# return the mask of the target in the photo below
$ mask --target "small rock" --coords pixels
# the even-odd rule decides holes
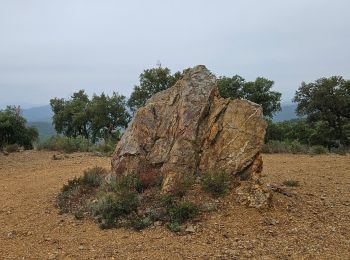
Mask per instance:
[[[185,232],[190,233],[195,233],[195,230],[193,226],[191,224],[190,226],[187,226],[186,230],[185,228]]]
[[[155,221],[154,224],[154,226],[161,226],[162,224],[162,222],[160,221]]]
[[[207,202],[209,203],[204,203],[202,206],[202,211],[207,212],[216,211],[218,208],[218,203],[214,202]]]
[[[85,250],[85,247],[82,245],[80,245],[79,248],[79,250]]]
[[[49,255],[48,259],[51,260],[55,259],[58,257],[56,255],[52,254],[50,255]]]
[[[16,237],[16,233],[17,235],[16,231],[10,231],[7,235],[8,238],[12,238]]]

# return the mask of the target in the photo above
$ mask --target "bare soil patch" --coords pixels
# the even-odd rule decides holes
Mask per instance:
[[[125,258],[136,259],[236,259],[253,258],[262,259],[350,259],[350,156],[328,155],[263,155],[264,163],[264,171],[267,175],[262,182],[279,185],[288,180],[298,180],[298,186],[285,188],[295,196],[290,197],[274,192],[273,206],[270,210],[260,211],[242,206],[237,203],[233,194],[220,199],[220,208],[217,212],[203,213],[199,222],[193,225],[195,232],[187,235],[178,235],[170,232],[164,227],[153,227],[139,232],[122,229],[101,230],[92,220],[77,220],[71,215],[59,215],[59,210],[54,207],[55,198],[63,184],[69,179],[82,174],[87,168],[97,166],[110,168],[110,158],[96,157],[90,154],[76,153],[62,160],[52,160],[53,152],[27,151],[6,156],[0,155],[0,259],[121,259]]]

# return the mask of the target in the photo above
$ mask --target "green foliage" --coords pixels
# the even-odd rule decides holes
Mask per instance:
[[[295,180],[287,180],[283,182],[283,185],[290,187],[298,187],[300,185],[299,181]]]
[[[310,149],[308,145],[302,144],[299,142],[295,140],[291,142],[271,140],[265,144],[264,145],[262,149],[263,154],[264,153],[286,153],[301,154],[305,154],[310,153]]]
[[[176,203],[175,197],[174,196],[170,194],[165,194],[167,195],[163,195],[160,199],[161,202],[163,206],[167,209],[169,209],[173,207]]]
[[[26,127],[26,121],[21,115],[21,111],[19,107],[8,107],[4,110],[0,110],[0,149],[6,145],[10,145],[17,144],[24,147],[26,149],[33,149],[33,143],[38,137],[38,130],[34,127]]]
[[[179,72],[172,74],[169,68],[158,66],[159,67],[144,70],[140,75],[139,79],[140,81],[139,85],[135,86],[131,95],[128,101],[128,105],[132,111],[136,111],[140,107],[144,106],[149,98],[153,95],[174,85],[183,75]]]
[[[205,173],[202,178],[202,186],[203,190],[204,190],[212,195],[212,196],[217,197],[225,195],[228,191],[230,187],[231,179],[231,175],[223,171],[215,174]]]
[[[137,217],[132,218],[129,222],[129,226],[133,228],[133,229],[138,231],[146,228],[152,225],[153,223],[151,218],[147,217],[142,218],[135,216]]]
[[[123,192],[134,191],[141,192],[143,188],[142,185],[141,181],[139,177],[133,174],[128,174],[130,175],[116,177],[116,180],[105,186],[106,191],[111,192],[118,193]]]
[[[94,143],[100,138],[103,138],[105,141],[109,139],[118,139],[120,136],[119,130],[126,127],[130,119],[130,116],[126,108],[126,101],[125,97],[113,92],[112,97],[108,96],[103,93],[100,96],[94,95],[91,101],[83,89],[73,94],[71,98],[67,100],[57,98],[49,100],[54,114],[53,119],[53,123],[57,132],[66,136],[75,138],[79,136],[82,136]]]
[[[10,153],[19,152],[20,148],[17,144],[9,144],[5,146],[3,150],[8,153]]]
[[[74,213],[74,217],[78,220],[82,220],[84,217],[84,215],[82,211],[79,210]]]
[[[319,145],[314,145],[316,146],[312,146],[310,149],[310,153],[313,154],[324,154],[328,153],[328,149],[326,147]]]
[[[82,136],[73,137],[69,137],[58,135],[56,136],[50,137],[50,138],[44,141],[38,143],[37,148],[39,150],[61,151],[66,153],[79,152],[88,152],[92,150],[93,146],[93,145],[89,140]]]
[[[306,115],[309,122],[322,124],[326,131],[322,131],[324,140],[328,142],[328,146],[339,146],[339,144],[350,144],[350,136],[346,130],[347,127],[350,123],[350,80],[345,80],[340,76],[334,76],[329,78],[321,78],[311,83],[307,83],[303,82],[296,93],[293,101],[298,103],[297,110],[298,115]]]
[[[91,205],[92,213],[93,216],[98,219],[101,228],[109,228],[117,226],[117,221],[122,217],[126,216],[137,209],[137,207],[139,204],[139,200],[136,192],[126,192],[125,190],[118,193],[107,193],[100,197],[97,202]]]
[[[175,232],[180,232],[181,230],[181,225],[177,222],[171,222],[166,225],[166,226],[170,231]]]
[[[274,82],[265,78],[259,77],[254,81],[247,82],[240,76],[236,75],[231,78],[227,77],[220,77],[217,82],[220,94],[222,97],[234,99],[238,98],[241,99],[246,99],[261,105],[263,109],[263,113],[265,117],[271,118],[273,114],[281,110],[280,101],[281,97],[281,93],[270,90],[273,86]]]
[[[182,223],[196,216],[199,212],[199,208],[194,203],[187,201],[183,201],[185,202],[176,203],[168,209],[169,215],[170,213],[171,222]]]
[[[94,94],[92,99],[89,104],[87,113],[88,113],[90,125],[90,135],[93,142],[95,142],[98,138],[102,138],[106,142],[109,140],[116,142],[120,139],[120,135],[119,128],[126,128],[128,123],[130,119],[130,115],[126,109],[126,98],[113,92],[111,98],[103,93],[99,96],[95,95]]]
[[[107,171],[103,168],[95,166],[95,167],[92,168],[85,171],[84,170],[84,174],[81,179],[81,183],[84,185],[91,187],[98,187],[102,184],[103,176],[107,175]]]

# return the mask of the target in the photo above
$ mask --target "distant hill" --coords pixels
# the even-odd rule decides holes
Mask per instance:
[[[32,126],[36,126],[39,132],[40,137],[45,139],[56,134],[56,133],[52,124],[52,118],[53,114],[50,105],[36,107],[25,109],[23,111],[23,116],[27,119],[28,125]],[[273,118],[273,122],[277,122],[299,118],[296,114],[295,110],[297,106],[296,104],[290,104],[286,105],[282,105],[282,111],[278,112]]]
[[[53,113],[50,105],[45,105],[47,106],[34,107],[26,109],[23,109],[23,117],[29,122],[52,122],[52,119]]]
[[[24,118],[27,120],[27,125],[30,126],[35,126],[38,130],[40,139],[46,139],[54,135],[56,135],[56,133],[52,124],[52,118],[53,114],[50,105],[45,105],[47,106],[42,106],[29,108],[27,109],[23,109],[22,113]]]
[[[51,122],[28,122],[27,125],[30,126],[35,126],[38,130],[39,134],[39,138],[42,139],[47,139],[52,136],[56,135],[56,132]]]
[[[299,117],[295,112],[295,110],[297,106],[296,104],[289,104],[287,105],[281,105],[282,111],[278,112],[273,118],[274,123],[275,122],[278,122],[288,120],[299,118]]]

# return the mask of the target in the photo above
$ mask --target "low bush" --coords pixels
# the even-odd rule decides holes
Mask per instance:
[[[181,230],[181,225],[177,222],[171,222],[166,225],[166,226],[170,231],[175,232],[180,232]]]
[[[211,194],[212,196],[217,197],[225,195],[228,191],[230,187],[231,179],[231,175],[223,171],[216,174],[206,173],[203,175],[202,180],[202,186],[203,190]]]
[[[93,144],[87,139],[81,136],[74,138],[59,135],[48,138],[46,141],[40,142],[36,145],[38,150],[42,150],[59,151],[67,153],[78,152],[89,152],[92,150]]]
[[[94,168],[89,169],[84,172],[84,174],[81,179],[81,183],[90,187],[99,187],[102,183],[103,178],[107,173],[107,171],[103,168],[95,166]]]
[[[100,227],[104,229],[114,227],[118,224],[117,221],[122,217],[126,216],[132,212],[136,210],[139,204],[139,200],[136,192],[122,192],[118,194],[116,193],[107,193],[103,195],[98,198],[97,202],[91,204],[92,215],[99,221]]]
[[[287,180],[283,182],[283,185],[290,187],[298,187],[300,185],[299,182],[300,181],[294,180]]]
[[[113,154],[116,144],[117,143],[111,142],[105,142],[103,143],[94,145],[92,149],[94,152],[98,152],[104,154],[102,155],[111,156]]]
[[[188,201],[184,201],[184,202],[177,203],[168,209],[171,221],[172,222],[178,223],[182,223],[194,217],[199,213],[199,209],[198,206],[193,203]]]
[[[86,170],[82,176],[78,178],[76,177],[72,179],[68,180],[67,184],[64,184],[57,198],[57,204],[61,211],[62,212],[74,212],[78,208],[84,206],[84,200],[88,198],[94,194],[96,190],[102,183],[102,181],[107,172],[105,169],[99,167],[95,167],[90,169]]]
[[[20,148],[19,145],[15,144],[9,144],[5,146],[4,149],[5,152],[10,153],[19,152]]]
[[[328,149],[326,147],[319,145],[314,145],[316,146],[312,146],[310,149],[310,153],[313,154],[324,154],[328,153]]]

